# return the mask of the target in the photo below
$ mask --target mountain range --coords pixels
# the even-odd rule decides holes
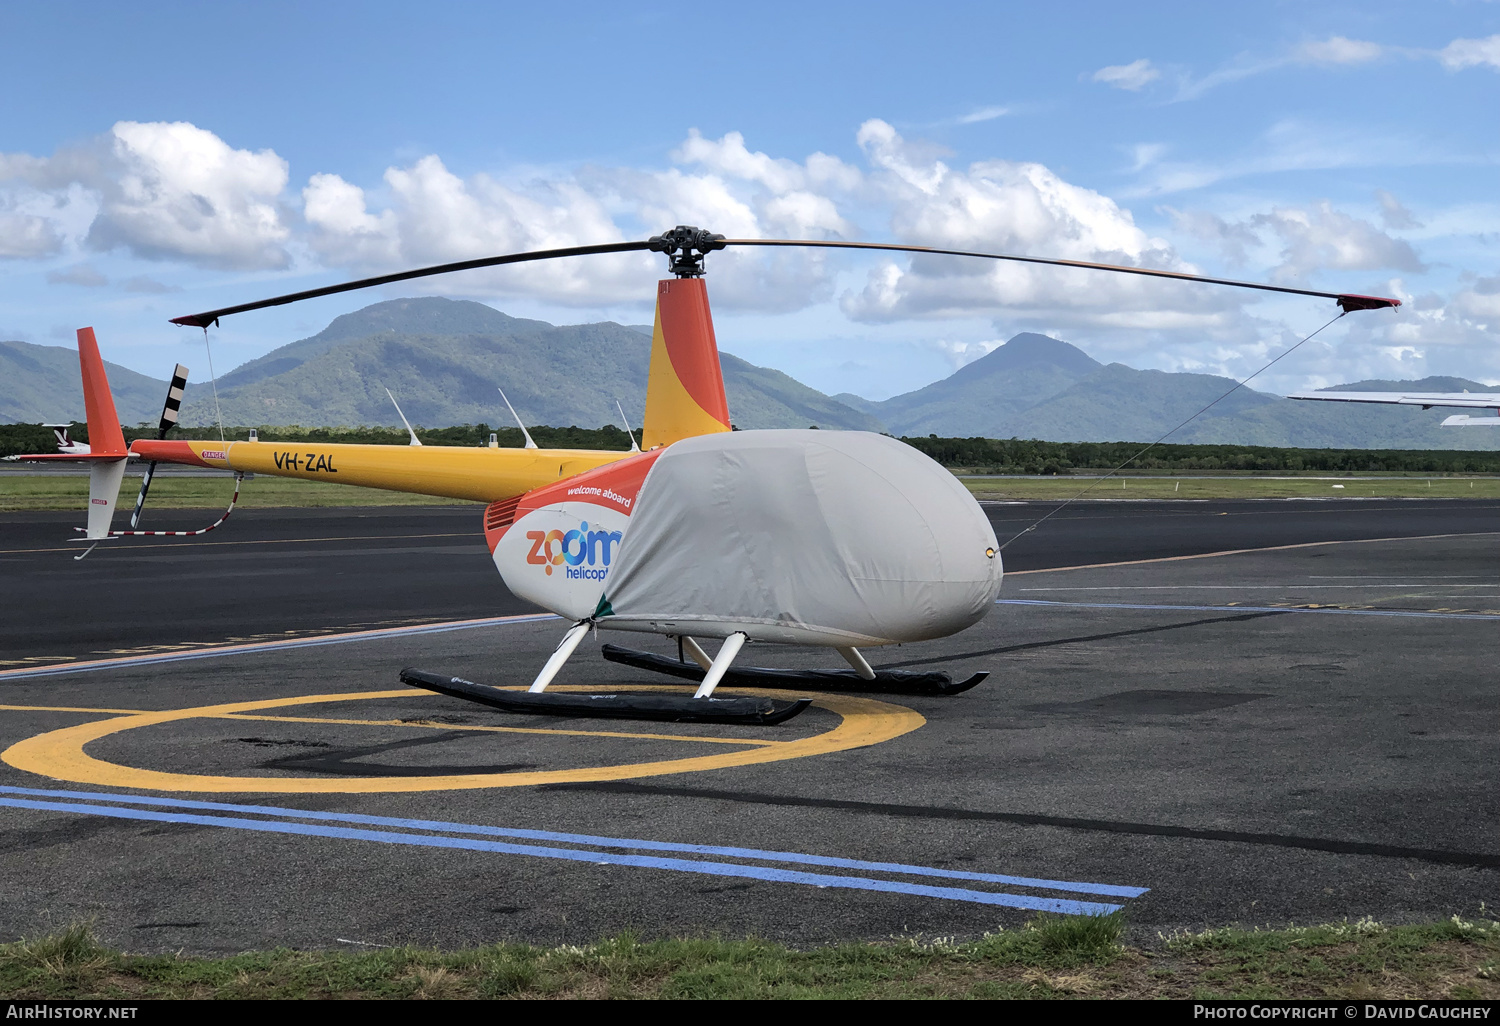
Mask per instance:
[[[400,422],[385,390],[389,387],[414,425],[508,423],[500,387],[528,424],[597,426],[618,421],[617,400],[636,426],[644,404],[651,328],[610,322],[565,326],[514,318],[480,303],[427,297],[383,302],[337,318],[322,331],[237,367],[217,380],[218,401],[226,423],[245,425],[396,425]],[[783,374],[723,353],[721,359],[732,418],[740,428],[805,427],[886,431],[898,435],[1025,437],[1061,441],[1151,441],[1228,390],[1234,381],[1213,375],[1133,369],[1120,363],[1102,364],[1066,341],[1025,332],[938,382],[880,402],[845,393],[830,397]],[[1446,411],[1297,402],[1242,387],[1173,435],[1170,441],[1311,447],[1488,449],[1500,447],[1500,431],[1438,427]],[[0,341],[0,422],[82,419],[77,353],[69,348]],[[107,363],[120,417],[125,423],[155,422],[166,383]],[[1433,377],[1414,382],[1366,381],[1334,386],[1343,390],[1490,391],[1490,386],[1466,379]],[[213,395],[199,379],[190,384],[181,420],[185,426],[211,424],[215,419]]]

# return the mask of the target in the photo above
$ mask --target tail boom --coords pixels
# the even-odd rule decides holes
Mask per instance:
[[[485,447],[364,445],[360,444],[181,440],[142,440],[132,443],[130,453],[144,460],[399,491],[489,503],[514,496],[629,456],[628,452],[591,450],[493,449]]]

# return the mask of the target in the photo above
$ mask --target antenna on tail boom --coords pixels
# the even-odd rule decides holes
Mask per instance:
[[[502,389],[497,386],[497,390],[501,395],[513,417],[516,421],[522,432],[525,441],[524,448],[529,449],[539,448],[530,436],[529,432],[509,402]]]
[[[631,452],[639,452],[640,448],[636,441],[634,434],[624,413],[619,400],[616,400],[618,410],[620,414],[622,422],[631,440]]]
[[[390,390],[386,387],[387,394],[397,411],[410,436],[409,446],[420,446],[423,444],[416,435]]]

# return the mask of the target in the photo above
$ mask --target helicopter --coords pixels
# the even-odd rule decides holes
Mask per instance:
[[[155,533],[109,529],[125,464],[131,459],[223,469],[251,473],[387,488],[484,502],[483,530],[492,559],[510,591],[571,623],[526,692],[516,692],[408,666],[399,675],[406,684],[514,713],[738,724],[776,724],[801,714],[811,698],[715,697],[719,685],[952,696],[980,684],[987,672],[956,681],[946,673],[872,668],[861,649],[942,638],[971,627],[991,610],[1004,580],[1000,548],[988,519],[967,489],[939,464],[894,438],[867,432],[732,429],[704,276],[707,254],[733,246],[875,250],[1008,261],[1138,275],[1332,299],[1344,313],[1400,307],[1398,299],[1316,291],[1140,267],[892,244],[822,240],[732,239],[690,225],[648,239],[510,254],[405,271],[173,318],[172,323],[206,329],[226,316],[439,274],[517,263],[637,251],[664,253],[671,277],[658,281],[642,445],[634,452],[415,446],[167,440],[176,409],[164,412],[157,438],[124,444],[92,328],[78,331],[91,450],[19,459],[85,459],[91,463],[89,520],[80,542]],[[687,682],[694,696],[546,691],[588,634],[599,629],[662,635],[678,642],[678,660],[606,643],[604,658]],[[751,642],[834,648],[849,667],[814,671],[734,666],[739,653]],[[135,526],[150,478],[136,501]],[[712,657],[701,642],[720,642]]]

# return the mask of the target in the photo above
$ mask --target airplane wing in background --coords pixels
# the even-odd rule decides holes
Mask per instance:
[[[1386,404],[1416,406],[1426,409],[1437,407],[1500,410],[1500,393],[1439,393],[1363,391],[1317,391],[1288,394],[1287,398],[1301,400]],[[1442,426],[1500,426],[1500,416],[1480,416],[1456,415],[1446,418]]]

